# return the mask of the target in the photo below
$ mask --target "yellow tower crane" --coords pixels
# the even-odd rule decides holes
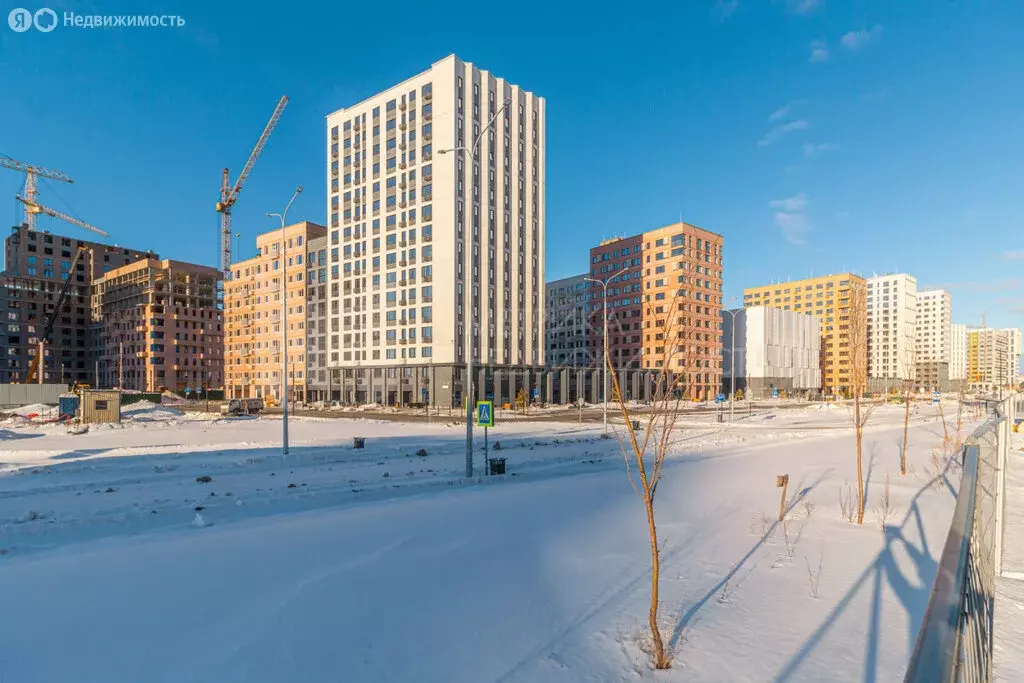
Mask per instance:
[[[71,178],[61,171],[33,165],[19,161],[0,153],[0,166],[25,173],[26,177],[24,195],[17,195],[17,199],[24,205],[24,223],[32,230],[36,230],[36,219],[39,214],[48,215],[78,226],[103,236],[107,236],[106,232],[71,216],[57,211],[38,203],[38,191],[37,178],[47,178],[70,184],[74,182]]]

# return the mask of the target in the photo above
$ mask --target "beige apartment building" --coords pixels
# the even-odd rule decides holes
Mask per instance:
[[[218,269],[178,261],[148,258],[108,271],[92,284],[92,313],[100,385],[145,391],[219,389],[223,387],[224,345],[222,313],[217,302],[217,286],[223,276]]]
[[[866,383],[867,367],[867,287],[865,279],[849,272],[744,289],[744,306],[768,306],[801,312],[821,317],[822,353],[822,389],[828,393],[848,393],[854,383],[855,374],[860,374],[859,383]]]
[[[474,380],[479,398],[491,393],[500,401],[510,389],[499,388],[494,372],[532,385],[544,362],[545,100],[452,54],[422,72],[367,99],[329,114],[326,119],[327,187],[330,246],[329,366],[342,369],[342,400],[445,405],[461,402],[463,369],[469,353],[480,373]]]
[[[259,235],[256,242],[257,253],[254,257],[231,264],[231,278],[224,286],[225,340],[225,395],[231,397],[282,398],[282,294],[286,294],[284,315],[288,333],[287,362],[288,396],[290,400],[305,401],[307,364],[306,339],[307,304],[306,257],[309,242],[326,235],[326,227],[304,221]]]
[[[643,233],[643,326],[642,367],[646,369],[662,369],[667,361],[670,369],[682,375],[681,385],[689,398],[705,400],[720,392],[722,372],[722,335],[721,322],[722,298],[723,236],[685,223],[677,223]]]

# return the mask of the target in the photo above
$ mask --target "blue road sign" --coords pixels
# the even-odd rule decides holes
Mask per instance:
[[[539,398],[540,394],[539,388],[533,388],[531,391],[531,397],[535,399]]]
[[[477,426],[482,427],[494,427],[494,420],[493,401],[479,401],[476,405]]]
[[[720,393],[716,395],[715,400],[716,403],[723,403],[726,399],[725,395]]]
[[[772,389],[771,397],[777,399],[779,395],[779,393],[778,389]]]
[[[941,395],[938,391],[934,391],[932,397],[932,403],[934,404],[938,404],[940,403]]]

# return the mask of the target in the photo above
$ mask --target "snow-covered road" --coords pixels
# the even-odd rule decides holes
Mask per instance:
[[[497,430],[511,474],[469,484],[459,479],[463,456],[459,426],[330,421],[296,421],[293,454],[285,461],[272,448],[279,422],[262,420],[219,422],[177,420],[71,437],[53,429],[0,425],[1,460],[12,463],[0,485],[0,680],[23,681],[438,681],[613,681],[652,677],[640,648],[650,583],[644,511],[625,477],[616,441],[601,440],[595,426],[517,423]],[[896,680],[906,666],[953,506],[954,475],[932,481],[931,452],[941,444],[942,427],[920,415],[910,435],[912,474],[899,478],[897,412],[883,410],[865,442],[868,509],[862,528],[841,520],[840,495],[856,479],[851,430],[757,431],[699,427],[684,430],[659,492],[658,511],[663,549],[662,617],[676,652],[676,666],[661,681]],[[788,523],[774,522],[779,503],[776,474],[791,475]],[[888,472],[892,504],[884,534],[877,522]],[[811,596],[808,574],[821,566],[818,598]],[[353,435],[370,437],[365,453],[349,449]],[[802,419],[819,426],[829,421],[808,411]],[[208,527],[193,528],[196,506]]]

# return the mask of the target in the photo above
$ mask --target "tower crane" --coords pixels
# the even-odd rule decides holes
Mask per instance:
[[[92,225],[66,214],[40,204],[26,197],[20,195],[16,195],[17,200],[21,202],[25,205],[26,216],[32,216],[33,218],[30,227],[34,225],[34,220],[36,215],[41,213],[64,221],[95,233],[105,237],[110,235],[104,231]]]
[[[246,163],[233,186],[230,184],[228,168],[223,169],[220,198],[216,205],[216,209],[221,215],[221,267],[226,280],[230,271],[231,257],[231,212],[241,190],[275,127],[288,101],[288,96],[282,96],[279,101],[270,119],[252,151]]]
[[[42,211],[36,211],[32,208],[39,206],[37,200],[38,194],[37,177],[46,178],[72,184],[73,180],[63,172],[53,169],[28,164],[14,159],[0,153],[0,167],[12,169],[26,174],[25,189],[25,199],[18,197],[25,205],[25,222],[31,230],[35,230],[36,215]]]

